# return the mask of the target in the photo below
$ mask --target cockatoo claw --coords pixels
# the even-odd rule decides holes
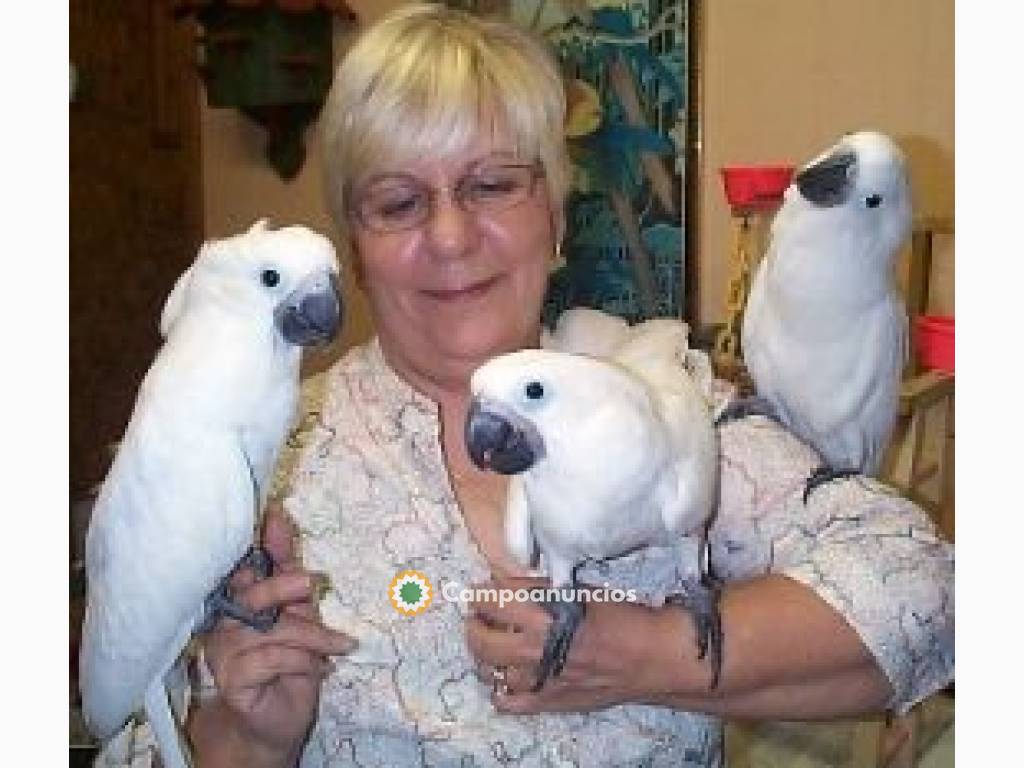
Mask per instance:
[[[532,692],[540,691],[548,678],[558,676],[565,665],[573,638],[586,613],[586,603],[581,601],[551,600],[541,604],[551,615],[553,620],[548,630],[543,651]]]
[[[712,667],[711,689],[716,688],[720,678],[722,662],[723,634],[719,603],[720,590],[712,579],[704,576],[698,584],[685,583],[680,592],[666,596],[665,603],[683,606],[693,617],[697,639],[699,661],[708,657]]]
[[[196,632],[203,633],[211,631],[222,617],[226,616],[261,632],[268,632],[279,619],[280,607],[275,607],[254,611],[236,602],[231,593],[230,582],[234,575],[244,568],[252,569],[258,581],[271,577],[274,571],[273,559],[268,551],[261,547],[250,547],[228,575],[223,578],[217,587],[206,599],[204,606],[204,615]]]
[[[853,469],[834,468],[823,464],[815,469],[806,481],[805,488],[803,495],[803,501],[806,506],[810,494],[817,488],[827,482],[838,479],[843,479],[853,477],[861,474],[859,470]]]
[[[780,419],[774,407],[768,399],[756,396],[738,398],[730,402],[720,413],[713,423],[716,429],[729,422],[753,416],[763,416],[778,422]]]

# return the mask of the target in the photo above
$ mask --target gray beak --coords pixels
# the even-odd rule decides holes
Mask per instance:
[[[532,423],[513,413],[506,412],[497,404],[474,398],[471,404],[466,423],[465,436],[468,452],[475,465],[482,469],[508,475],[521,473],[529,469],[544,456],[544,441]]]
[[[339,283],[336,274],[324,272],[308,276],[274,310],[275,324],[287,342],[301,346],[306,346],[328,342],[333,339],[341,325],[343,314],[343,305]]]
[[[796,184],[802,196],[810,202],[821,207],[831,207],[845,202],[853,188],[856,175],[856,154],[848,151],[841,151],[828,156],[815,164],[802,169],[796,176]]]

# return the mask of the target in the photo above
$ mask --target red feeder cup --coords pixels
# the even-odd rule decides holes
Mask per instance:
[[[782,202],[784,193],[791,182],[794,172],[793,166],[767,165],[763,166],[728,166],[721,168],[726,197],[730,206],[735,209],[746,209],[761,210],[773,208]]]

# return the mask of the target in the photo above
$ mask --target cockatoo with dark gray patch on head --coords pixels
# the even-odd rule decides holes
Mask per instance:
[[[328,239],[299,226],[270,230],[262,220],[244,234],[204,244],[195,262],[178,280],[165,304],[160,325],[165,340],[140,387],[132,416],[94,508],[86,542],[87,598],[80,663],[84,715],[91,730],[103,740],[113,735],[134,712],[144,707],[167,768],[185,768],[186,756],[169,703],[165,683],[194,631],[213,624],[219,615],[229,615],[260,629],[269,629],[277,613],[255,614],[231,602],[226,583],[236,564],[252,564],[266,576],[270,566],[264,554],[246,556],[282,443],[296,416],[301,347],[333,338],[342,320],[335,250]]]
[[[542,553],[554,588],[572,587],[576,568],[583,562],[617,557],[646,546],[668,545],[692,534],[703,539],[717,500],[718,446],[707,402],[682,365],[687,348],[687,327],[677,320],[659,319],[628,329],[623,324],[620,342],[607,344],[608,359],[551,350],[526,350],[496,357],[476,370],[471,381],[473,399],[465,431],[470,458],[481,468],[511,475],[506,513],[506,544],[522,564],[532,564],[535,547]],[[584,614],[583,602],[553,601],[545,606],[553,616],[536,685],[538,690],[550,674],[557,675],[565,662],[573,635]],[[720,662],[721,631],[716,592],[704,583],[683,585],[683,602],[695,613],[702,657],[710,646],[716,681]],[[597,343],[565,328],[561,342],[592,346]],[[586,324],[596,328],[608,325],[603,321]]]
[[[742,347],[744,360],[756,387],[757,398],[730,405],[720,421],[756,413],[776,418],[819,452],[825,462],[809,478],[804,497],[825,481],[860,474],[877,474],[896,418],[901,376],[907,352],[907,314],[893,275],[896,258],[908,235],[911,222],[911,200],[903,153],[893,141],[879,132],[852,133],[800,170],[772,224],[770,245],[753,281],[743,320]]]

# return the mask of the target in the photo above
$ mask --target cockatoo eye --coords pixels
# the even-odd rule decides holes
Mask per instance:
[[[264,269],[261,274],[261,281],[263,285],[269,288],[275,287],[280,282],[280,275],[275,269]]]
[[[881,204],[882,200],[882,196],[877,194],[872,194],[865,199],[865,203],[868,208],[877,208]]]
[[[532,381],[525,386],[525,393],[527,398],[533,400],[541,399],[544,395],[544,387],[540,382]]]

